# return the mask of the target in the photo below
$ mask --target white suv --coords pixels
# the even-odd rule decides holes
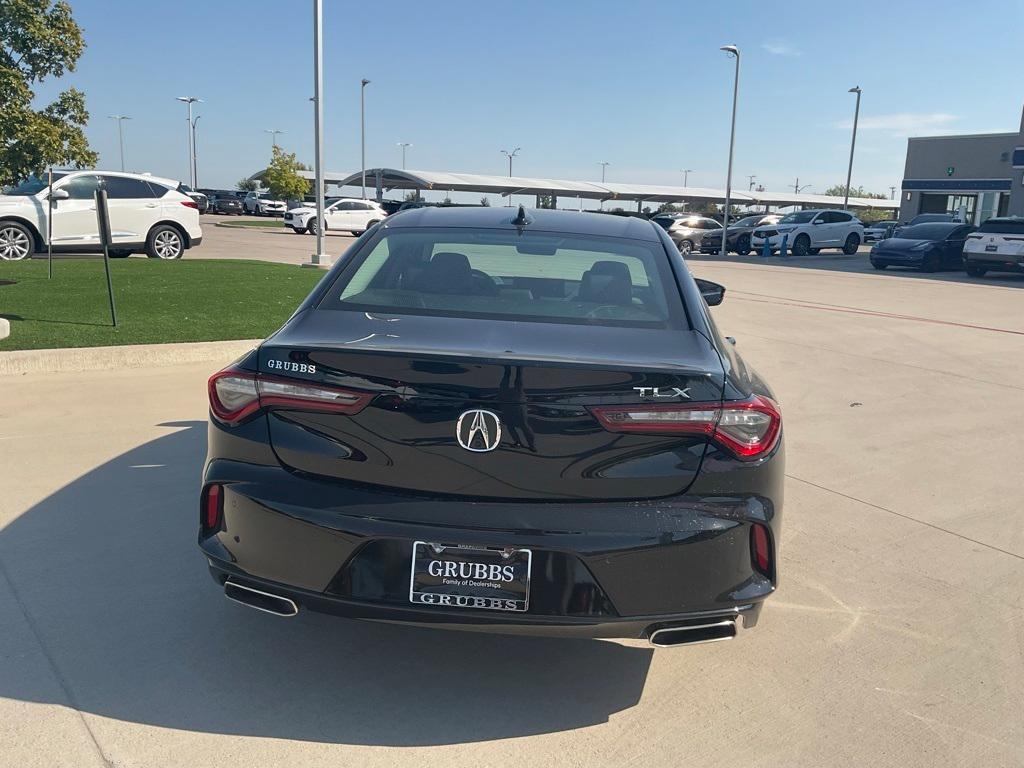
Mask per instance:
[[[976,231],[968,235],[963,249],[964,268],[969,276],[982,277],[989,271],[1024,272],[1024,216],[989,218]]]
[[[34,252],[46,250],[48,236],[51,231],[54,252],[96,252],[101,250],[94,198],[95,191],[102,186],[107,192],[112,243],[111,256],[120,257],[143,251],[152,258],[180,259],[185,250],[199,245],[202,240],[198,204],[187,195],[177,190],[179,182],[147,175],[101,171],[55,172],[51,201],[47,180],[33,177],[0,195],[0,259],[12,261],[24,259]]]
[[[848,255],[855,254],[864,239],[864,229],[862,223],[849,212],[838,210],[803,210],[786,215],[773,226],[759,227],[753,232],[752,245],[755,251],[762,251],[766,239],[772,252],[779,251],[784,235],[787,239],[788,247],[793,256],[804,256],[808,254],[817,254],[822,248],[838,248]]]
[[[262,193],[254,191],[249,191],[243,200],[243,208],[244,212],[256,215],[279,215],[284,213],[286,209],[286,205],[284,201],[275,199],[268,193]]]
[[[361,234],[367,229],[385,218],[388,214],[379,204],[373,201],[350,198],[340,198],[324,209],[325,230],[335,230],[348,231],[355,235]],[[283,223],[297,234],[305,232],[316,234],[316,207],[303,206],[286,211]]]

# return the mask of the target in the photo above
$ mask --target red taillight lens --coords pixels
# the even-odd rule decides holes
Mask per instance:
[[[199,206],[197,202],[193,200],[184,200],[180,201],[183,206],[191,208],[198,210]]]
[[[217,484],[213,484],[206,487],[203,505],[203,526],[206,532],[211,532],[219,529],[221,525],[222,503],[222,486]]]
[[[748,400],[718,404],[600,406],[591,408],[592,412],[606,430],[617,432],[629,432],[653,434],[703,434],[709,436],[740,459],[751,460],[758,458],[776,446],[781,429],[781,414],[777,405],[770,399],[756,395]]]
[[[755,523],[751,527],[751,552],[752,560],[757,570],[767,577],[771,578],[771,561],[770,540],[767,528],[763,524]]]
[[[777,405],[771,399],[756,395],[749,400],[737,403],[724,403],[715,430],[715,439],[731,451],[738,457],[744,459],[754,459],[771,450],[777,443],[781,428],[781,414]]]
[[[227,369],[214,374],[209,380],[208,389],[211,412],[218,421],[231,424],[240,421],[260,408],[255,374]]]
[[[237,424],[259,409],[272,406],[277,407],[355,414],[362,410],[373,398],[373,394],[354,392],[302,381],[267,376],[229,369],[216,373],[209,380],[208,387],[211,412],[218,421],[228,424]]]

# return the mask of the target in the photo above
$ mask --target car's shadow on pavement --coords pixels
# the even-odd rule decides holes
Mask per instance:
[[[195,544],[198,482],[205,449],[205,422],[165,424],[176,431],[117,457],[52,494],[0,531],[0,562],[57,675],[7,669],[0,677],[0,696],[22,701],[64,704],[105,717],[175,729],[350,744],[404,746],[450,744],[549,733],[597,724],[639,702],[653,652],[596,641],[525,638],[423,629],[353,621],[305,613],[294,619],[280,619],[228,602],[209,576]],[[7,657],[2,665],[19,665],[18,657]]]

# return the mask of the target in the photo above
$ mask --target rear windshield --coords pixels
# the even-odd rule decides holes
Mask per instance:
[[[990,219],[983,223],[977,231],[983,233],[1003,234],[1024,235],[1024,218],[1014,220],[1000,219]]]
[[[662,243],[543,232],[458,228],[382,229],[359,253],[322,300],[319,308],[413,314],[620,326],[681,327],[684,323],[681,302]]]
[[[946,238],[952,231],[960,226],[959,224],[931,223],[924,223],[901,228],[898,234],[899,238],[904,239],[935,240],[941,240]]]

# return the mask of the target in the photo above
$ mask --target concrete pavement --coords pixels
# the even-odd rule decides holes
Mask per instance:
[[[205,378],[217,365],[200,363],[171,368],[0,377],[0,727],[0,766],[492,766],[894,766],[1024,766],[1024,538],[1018,458],[1024,451],[1024,317],[1020,312],[1024,279],[981,281],[734,261],[694,261],[694,272],[729,287],[715,320],[773,385],[784,409],[789,458],[780,590],[767,604],[759,626],[734,642],[658,651],[599,642],[493,637],[352,622],[308,614],[284,621],[229,603],[217,592],[194,545],[198,478],[205,448]],[[252,237],[289,241],[299,238],[255,232]]]

